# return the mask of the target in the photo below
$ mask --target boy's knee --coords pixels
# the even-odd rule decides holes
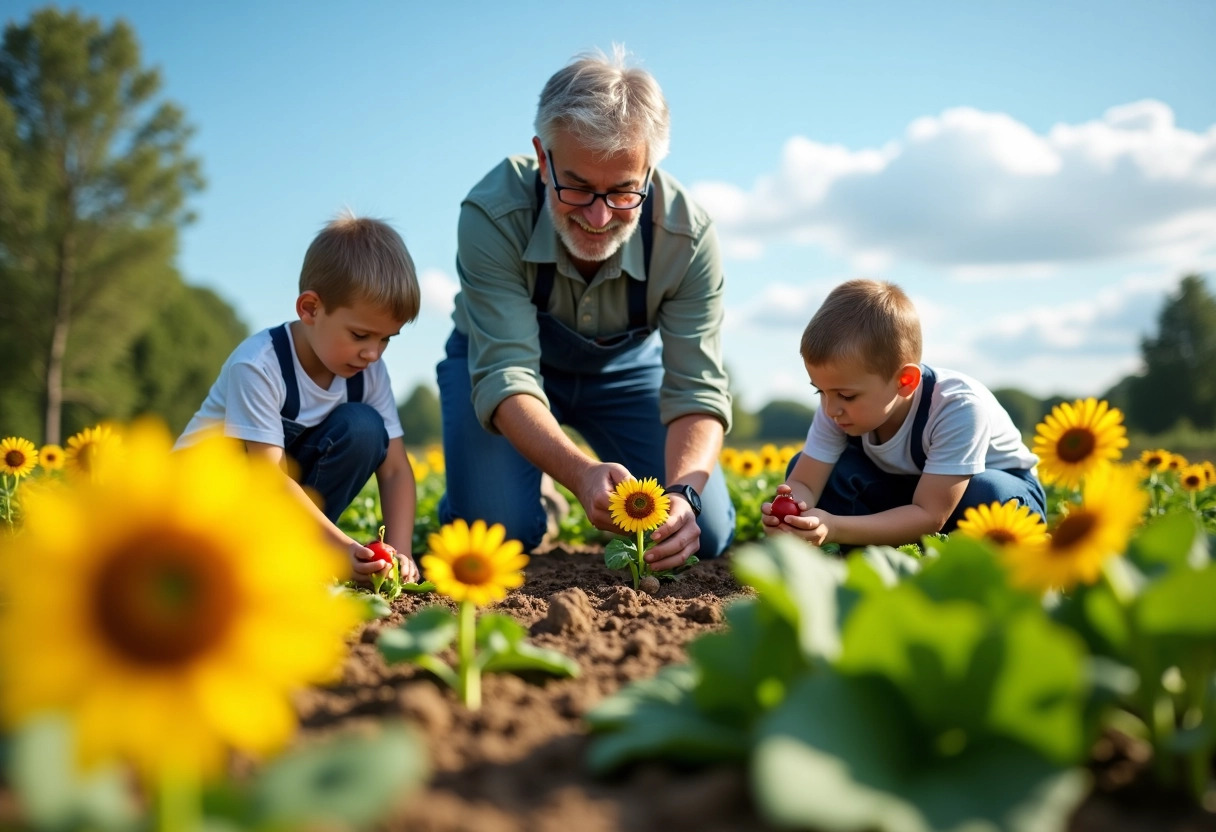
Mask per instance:
[[[380,448],[382,453],[387,449],[388,441],[387,431],[380,413],[370,405],[358,402],[347,402],[336,407],[326,419],[328,430],[334,442],[356,447],[365,446],[372,449]]]

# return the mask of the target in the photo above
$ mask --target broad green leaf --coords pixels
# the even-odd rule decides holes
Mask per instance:
[[[699,672],[692,665],[681,664],[664,666],[655,676],[635,681],[603,700],[583,717],[593,732],[618,729],[628,723],[640,706],[645,703],[663,703],[692,708],[691,693],[699,678]]]
[[[1013,610],[1038,605],[1037,599],[1030,594],[1016,590],[1010,586],[1006,572],[991,548],[983,542],[957,534],[947,540],[937,542],[935,550],[938,557],[926,560],[924,568],[909,581],[920,588],[928,597],[937,601],[969,600],[979,604],[992,614],[1003,615]]]
[[[617,536],[605,546],[604,561],[607,568],[614,570],[629,568],[630,563],[635,561],[636,557],[637,545]]]
[[[848,558],[851,578],[854,572],[853,564],[865,563],[885,587],[893,587],[909,576],[919,573],[923,565],[921,559],[889,546],[869,546]]]
[[[787,620],[796,630],[802,652],[810,658],[820,657],[832,661],[840,651],[840,633],[838,621],[837,592],[846,575],[846,567],[840,560],[826,556],[818,549],[790,535],[780,535],[756,544],[746,545],[733,555],[732,568],[739,581],[756,589],[761,601]]]
[[[487,614],[480,617],[477,623],[477,643],[479,651],[479,661],[486,672],[533,670],[566,677],[578,676],[579,668],[577,662],[559,651],[530,644],[527,640],[528,630],[510,616],[501,614]]]
[[[728,626],[725,630],[702,635],[687,645],[687,652],[700,671],[700,681],[694,692],[694,699],[700,709],[719,718],[733,720],[742,725],[748,725],[760,714],[777,704],[784,697],[786,689],[796,674],[806,669],[808,664],[799,647],[796,633],[790,623],[756,599],[740,599],[728,605],[725,616]]]
[[[458,624],[455,614],[445,607],[431,606],[418,611],[404,621],[399,627],[382,631],[376,643],[384,659],[389,663],[410,661],[418,656],[435,654],[448,647],[457,636]]]
[[[1165,571],[1185,566],[1199,568],[1210,561],[1207,539],[1196,519],[1188,512],[1173,511],[1152,519],[1134,535],[1127,548],[1127,559],[1141,571],[1153,577]]]
[[[388,617],[392,610],[389,601],[376,593],[354,593],[363,606],[363,619],[367,621]]]
[[[427,768],[425,747],[410,728],[400,724],[390,724],[382,727],[376,736],[344,736],[295,752],[290,752],[272,761],[254,782],[252,793],[255,819],[260,828],[349,828],[366,826],[376,821],[425,779]]]
[[[432,581],[425,580],[420,582],[405,582],[401,584],[401,590],[414,593],[420,593],[431,592],[435,590],[436,586]]]
[[[134,828],[138,813],[126,772],[117,767],[106,767],[87,774],[79,774],[71,726],[67,719],[59,716],[43,716],[24,723],[8,736],[4,757],[5,778],[22,808],[25,820],[35,829],[77,829],[124,830]]]
[[[519,622],[509,615],[498,613],[487,613],[478,617],[476,625],[476,641],[479,647],[485,647],[492,640],[501,643],[504,639],[507,644],[513,644],[527,638],[529,630]]]
[[[1141,594],[1134,607],[1134,617],[1138,630],[1152,637],[1172,636],[1199,639],[1216,639],[1216,565],[1210,564],[1203,569],[1196,570],[1183,566],[1149,585]]]
[[[750,738],[748,733],[734,725],[712,719],[687,704],[646,700],[638,703],[629,720],[615,731],[599,735],[593,739],[588,755],[588,767],[597,774],[610,772],[631,761],[658,758],[677,762],[702,765],[720,761],[741,760],[746,757]]]
[[[781,706],[765,718],[752,759],[752,785],[761,812],[776,825],[832,832],[960,832],[974,830],[1028,832],[1062,828],[1088,785],[1084,772],[1059,768],[1022,746],[1005,741],[972,743],[964,736],[944,745],[939,738],[912,730],[913,716],[907,712],[897,691],[879,678],[846,678],[829,671],[804,678]]]

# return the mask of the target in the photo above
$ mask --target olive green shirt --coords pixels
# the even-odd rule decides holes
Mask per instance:
[[[535,157],[514,156],[501,163],[473,188],[462,204],[459,220],[457,266],[461,288],[452,317],[457,330],[468,336],[473,405],[479,421],[491,432],[494,409],[507,397],[524,392],[550,405],[543,389],[536,308],[531,301],[538,263],[555,263],[555,278],[547,312],[582,335],[597,338],[629,330],[627,280],[647,280],[647,321],[662,337],[663,377],[660,393],[660,418],[664,424],[689,414],[711,414],[729,428],[732,403],[722,356],[721,328],[723,316],[724,279],[718,241],[710,218],[672,177],[659,170],[654,171],[653,247],[648,280],[641,236],[636,231],[588,282],[571,262],[546,208],[536,217],[535,179],[538,167]]]

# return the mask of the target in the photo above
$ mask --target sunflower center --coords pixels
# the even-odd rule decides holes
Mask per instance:
[[[1081,427],[1074,427],[1066,431],[1059,439],[1057,445],[1057,455],[1063,462],[1072,463],[1083,461],[1091,456],[1096,446],[1096,439],[1093,433],[1089,428]]]
[[[452,573],[456,580],[465,585],[480,585],[489,582],[493,577],[493,570],[486,558],[478,554],[465,554],[455,559],[452,565]]]
[[[169,666],[183,664],[212,648],[227,632],[237,613],[237,588],[232,574],[221,564],[208,558],[194,547],[166,547],[153,542],[133,541],[129,548],[116,550],[101,568],[94,587],[93,610],[101,632],[112,648],[135,663],[150,666]]]
[[[26,463],[27,459],[25,453],[18,449],[10,449],[5,456],[5,465],[12,469],[23,467]]]
[[[624,503],[624,507],[627,515],[631,518],[637,520],[645,520],[650,518],[655,508],[655,503],[652,496],[643,492],[637,492],[630,495]]]
[[[1096,516],[1086,511],[1080,511],[1069,515],[1062,520],[1056,528],[1051,537],[1051,550],[1056,551],[1067,549],[1088,537],[1097,522]]]
[[[1002,546],[1015,543],[1017,539],[1015,535],[1006,529],[990,529],[985,534],[986,538],[996,544]]]

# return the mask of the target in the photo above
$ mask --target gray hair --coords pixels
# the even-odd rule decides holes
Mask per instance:
[[[626,65],[627,52],[622,44],[614,44],[611,59],[600,50],[581,54],[550,78],[541,93],[534,128],[542,143],[548,148],[557,130],[567,129],[587,147],[607,155],[623,151],[643,143],[647,146],[648,165],[654,167],[668,154],[670,140],[670,118],[667,103],[656,80],[644,70]]]

